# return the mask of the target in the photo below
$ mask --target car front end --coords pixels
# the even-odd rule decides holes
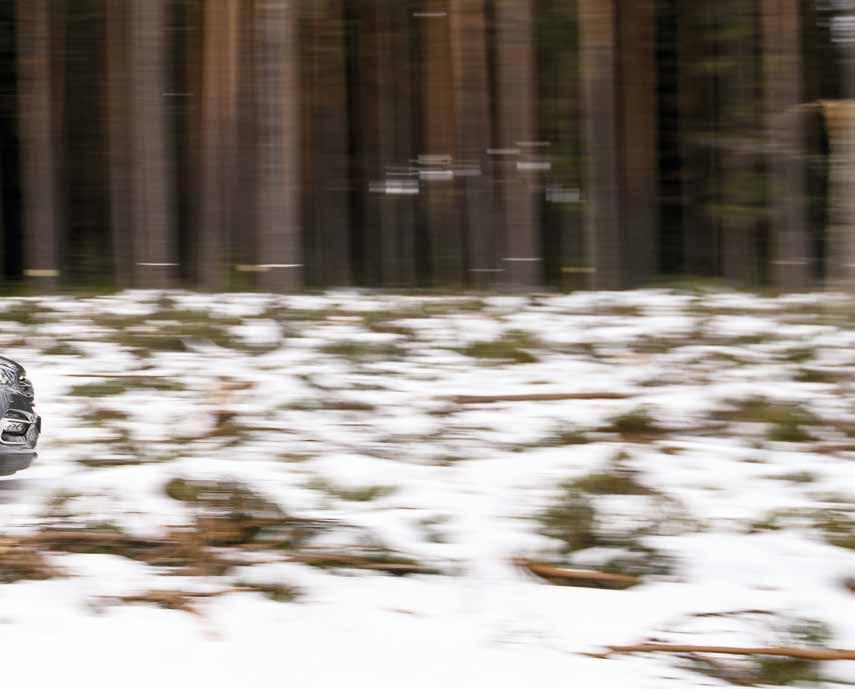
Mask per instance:
[[[34,393],[32,385],[26,377],[26,373],[22,366],[11,360],[0,356],[0,476],[6,476],[29,467],[37,456],[36,448],[41,431],[41,420],[34,408]]]

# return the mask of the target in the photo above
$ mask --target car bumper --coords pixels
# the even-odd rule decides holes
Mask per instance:
[[[28,468],[37,457],[37,453],[32,449],[12,449],[0,446],[0,476],[7,476]]]

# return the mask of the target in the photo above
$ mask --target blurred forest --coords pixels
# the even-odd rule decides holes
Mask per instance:
[[[1,0],[0,5],[0,267],[3,290],[182,285],[207,289],[285,290],[331,286],[620,289],[669,277],[695,276],[791,290],[855,284],[855,2],[845,0]]]

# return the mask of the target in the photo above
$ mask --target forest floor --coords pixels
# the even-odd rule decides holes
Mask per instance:
[[[131,291],[112,296],[0,299],[0,351],[27,366],[44,424],[39,460],[30,469],[0,481],[0,641],[3,677],[26,685],[249,687],[613,687],[622,689],[779,684],[842,685],[855,681],[854,662],[692,652],[592,655],[614,645],[646,642],[727,647],[855,648],[855,303],[841,295],[760,296],[739,292],[650,290],[621,293],[512,296],[422,296],[350,291],[298,296]]]

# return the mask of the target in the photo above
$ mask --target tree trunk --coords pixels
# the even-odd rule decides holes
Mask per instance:
[[[462,284],[464,277],[464,261],[465,247],[460,225],[458,194],[453,178],[443,176],[453,164],[455,144],[455,114],[450,16],[450,0],[425,0],[419,24],[422,29],[423,51],[422,61],[424,92],[424,145],[421,152],[423,176],[422,193],[425,227],[429,239],[431,260],[431,278],[435,285]]]
[[[256,226],[257,263],[261,268],[259,284],[263,289],[280,292],[295,289],[302,285],[302,241],[299,223],[299,93],[298,88],[296,10],[292,0],[258,0],[255,6],[254,42],[256,98],[257,165],[255,178],[257,187]]]
[[[408,186],[416,182],[408,171],[415,153],[412,143],[412,114],[421,99],[411,86],[412,72],[413,32],[410,22],[410,6],[395,0],[365,0],[358,8],[360,20],[357,81],[358,105],[356,112],[359,122],[357,129],[360,152],[358,173],[362,214],[358,227],[361,282],[368,285],[407,286],[415,282],[415,195],[396,192],[415,189]]]
[[[451,20],[454,96],[456,119],[456,167],[469,173],[462,178],[467,250],[469,261],[469,283],[480,288],[487,288],[495,285],[502,269],[497,245],[496,226],[499,217],[496,207],[496,200],[484,164],[485,154],[491,143],[490,93],[487,57],[487,26],[484,0],[451,0]]]
[[[25,277],[45,287],[56,287],[59,271],[59,255],[56,147],[55,135],[56,117],[53,106],[52,59],[51,0],[19,0],[17,5],[20,106],[19,122],[21,131],[22,155],[24,242],[23,251]]]
[[[679,101],[681,150],[684,269],[689,275],[710,277],[717,274],[719,265],[719,225],[708,212],[709,201],[717,197],[717,158],[713,146],[703,140],[702,133],[715,127],[717,104],[714,78],[701,68],[715,57],[706,53],[705,37],[715,29],[713,5],[709,3],[699,3],[695,0],[678,0],[679,24]]]
[[[171,172],[167,114],[164,101],[168,88],[166,29],[166,0],[133,0],[131,28],[131,76],[134,95],[132,118],[132,180],[135,283],[139,286],[164,288],[174,284],[177,271]]]
[[[720,193],[717,204],[722,231],[721,238],[722,274],[733,284],[748,286],[757,284],[760,277],[758,251],[759,217],[763,202],[760,192],[755,190],[761,186],[761,173],[758,168],[759,156],[754,147],[753,139],[757,130],[762,130],[763,123],[758,106],[755,53],[757,28],[753,8],[742,0],[722,0],[715,4],[718,51],[727,57],[729,67],[719,69],[719,130],[715,133],[724,146],[720,153]]]
[[[235,196],[235,162],[237,158],[237,115],[239,0],[218,0],[204,3],[201,117],[201,192],[198,235],[196,239],[197,276],[200,283],[210,289],[224,289],[229,281],[231,254],[231,233]]]
[[[621,210],[625,275],[624,286],[637,287],[650,281],[657,272],[658,258],[658,231],[657,182],[658,178],[655,31],[655,0],[632,0],[619,2],[618,43],[620,50],[619,83],[620,125],[620,149],[622,153],[622,199]]]
[[[495,0],[496,36],[496,61],[499,120],[498,127],[500,146],[504,149],[520,149],[520,162],[528,162],[524,159],[537,150],[533,148],[535,135],[534,102],[534,83],[535,75],[532,44],[532,0]],[[502,177],[505,223],[504,254],[505,283],[513,289],[527,289],[540,284],[542,271],[536,207],[534,199],[534,180],[518,169],[505,168],[506,174]]]
[[[855,194],[852,187],[855,176],[855,103],[849,100],[823,102],[826,116],[830,153],[829,192],[829,216],[830,220],[828,257],[829,261],[828,286],[834,289],[855,290],[855,211]]]
[[[616,55],[616,0],[579,0],[580,31],[587,157],[586,228],[593,272],[592,286],[597,289],[620,289],[623,285],[621,214],[621,187],[619,169],[618,115],[616,111],[616,86],[618,63]]]
[[[346,64],[343,5],[341,0],[326,0],[308,8],[306,18],[306,48],[301,57],[305,62],[306,82],[302,90],[308,100],[306,121],[308,126],[304,133],[304,169],[307,181],[304,212],[307,226],[307,270],[311,264],[313,282],[320,285],[351,285],[350,256],[350,215]]]
[[[767,139],[773,150],[768,162],[771,183],[769,187],[772,227],[772,283],[784,290],[804,290],[811,285],[812,263],[807,221],[803,119],[798,108],[803,99],[802,90],[800,1],[796,0],[763,0],[762,19],[765,96],[765,115]]]
[[[131,112],[130,100],[128,52],[129,34],[129,6],[125,3],[108,3],[106,7],[107,35],[105,61],[107,66],[109,159],[110,183],[110,221],[113,276],[116,284],[126,286],[131,284],[134,273],[133,234],[130,176],[131,172],[130,123]]]

